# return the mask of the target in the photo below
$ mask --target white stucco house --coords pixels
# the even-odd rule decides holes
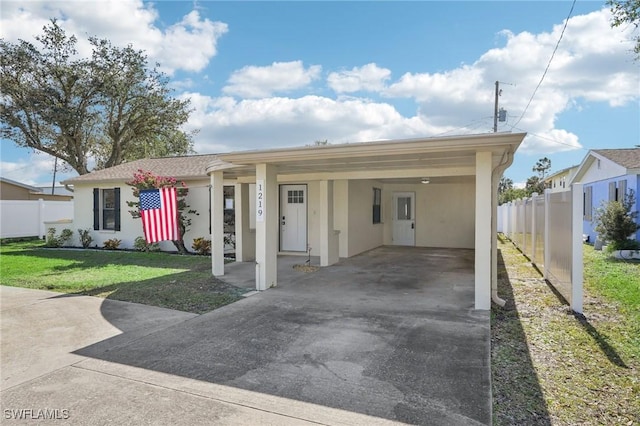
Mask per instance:
[[[221,194],[225,185],[234,185],[236,257],[238,261],[256,260],[256,289],[264,290],[277,285],[277,254],[282,253],[306,253],[309,246],[319,256],[321,267],[337,263],[340,257],[349,257],[383,245],[462,248],[475,249],[475,309],[490,309],[492,295],[497,299],[496,207],[498,182],[504,171],[512,162],[514,153],[524,138],[525,133],[493,133],[488,134],[414,139],[238,152],[217,155],[207,168],[214,194]],[[224,276],[223,238],[225,200],[215,195],[212,199],[212,269],[215,276]]]
[[[460,248],[475,250],[475,308],[490,309],[492,297],[497,300],[497,264],[496,227],[497,185],[504,171],[512,162],[514,153],[524,138],[525,133],[490,133],[484,134],[234,152],[215,155],[202,155],[138,160],[64,181],[74,189],[75,219],[71,229],[90,229],[97,245],[112,237],[122,240],[121,248],[131,248],[136,237],[143,235],[141,222],[129,215],[126,200],[133,201],[131,188],[125,184],[139,168],[183,181],[191,189],[186,202],[200,214],[193,217],[191,229],[185,236],[185,244],[189,249],[194,238],[204,237],[212,239],[212,274],[219,277],[225,274],[224,236],[232,231],[235,236],[236,261],[256,261],[256,289],[264,290],[277,285],[277,254],[309,254],[319,256],[321,266],[328,266],[346,258],[383,245]],[[173,250],[171,242],[162,242],[162,250]]]
[[[129,212],[127,201],[138,201],[133,196],[132,187],[125,183],[131,181],[138,170],[150,171],[159,176],[175,177],[179,182],[183,181],[190,190],[186,200],[191,209],[197,211],[199,215],[191,215],[192,225],[184,237],[186,247],[190,249],[194,239],[199,237],[210,238],[210,182],[205,169],[216,158],[214,154],[185,156],[137,160],[69,179],[62,183],[73,189],[74,215],[73,222],[57,224],[56,228],[68,228],[74,231],[74,245],[79,245],[77,229],[88,229],[93,239],[92,245],[102,247],[105,241],[113,238],[121,240],[120,248],[133,249],[135,239],[144,235],[140,219],[134,219]],[[161,249],[167,251],[176,250],[171,242],[165,241],[160,243]]]
[[[619,149],[610,149],[592,150],[586,155],[575,174],[571,183],[583,183],[583,232],[589,242],[595,243],[597,235],[594,211],[608,201],[621,201],[629,191],[633,191],[635,195],[635,202],[634,211],[640,211],[640,201],[638,192],[640,188],[640,148],[623,148]],[[635,238],[640,242],[640,232],[637,232]],[[640,217],[637,221],[640,225]]]

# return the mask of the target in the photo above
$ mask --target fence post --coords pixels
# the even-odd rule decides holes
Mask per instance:
[[[531,219],[532,223],[531,230],[532,248],[531,257],[532,262],[535,266],[538,263],[536,258],[537,240],[536,233],[537,235],[536,220],[536,198],[539,194],[537,192],[533,192],[531,198],[532,202],[531,203],[531,210],[532,208]]]
[[[45,207],[44,200],[42,199],[38,199],[38,235],[39,239],[43,239],[45,232],[44,217],[45,219]]]
[[[583,225],[582,220],[583,204],[583,185],[580,183],[574,183],[571,188],[572,198],[572,261],[571,276],[572,288],[571,307],[574,312],[579,313],[583,313],[583,244],[582,239]]]
[[[551,189],[545,189],[544,194],[544,219],[545,223],[544,230],[544,261],[543,276],[545,280],[549,279],[550,258],[549,240],[550,228],[550,216],[549,212],[550,210],[550,201]]]

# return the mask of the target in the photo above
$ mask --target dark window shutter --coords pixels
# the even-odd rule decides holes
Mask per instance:
[[[120,199],[120,188],[114,188],[114,203],[115,203],[114,207],[115,229],[115,231],[120,231],[121,229],[121,221],[120,214],[121,216]]]
[[[93,226],[94,230],[99,230],[100,228],[100,190],[97,188],[93,188]]]

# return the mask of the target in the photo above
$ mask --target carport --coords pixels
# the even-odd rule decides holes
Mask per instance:
[[[253,261],[256,290],[265,290],[278,284],[278,254],[316,254],[321,266],[333,265],[341,258],[347,258],[383,246],[406,246],[474,250],[474,308],[489,310],[492,296],[500,304],[496,291],[497,279],[496,220],[497,186],[502,173],[512,162],[515,151],[525,137],[525,133],[494,133],[488,134],[386,141],[239,152],[218,155],[207,169],[213,190],[212,205],[212,273],[217,276],[225,275],[224,252],[224,212],[226,200],[221,196],[225,185],[235,185],[235,217],[236,261]]]

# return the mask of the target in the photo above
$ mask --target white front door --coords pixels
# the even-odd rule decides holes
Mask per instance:
[[[402,245],[415,246],[415,193],[411,192],[397,192],[393,194],[393,245]]]
[[[307,251],[307,185],[280,185],[280,251]]]

